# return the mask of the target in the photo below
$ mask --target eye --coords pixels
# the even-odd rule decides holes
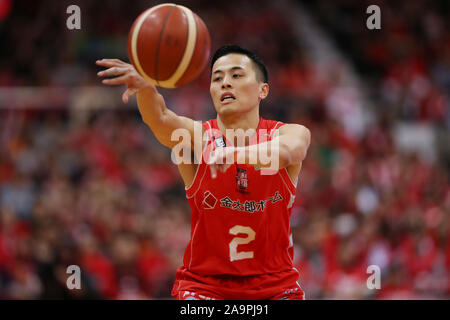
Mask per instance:
[[[221,79],[221,77],[217,77],[213,79],[214,82],[222,80]]]
[[[242,76],[239,74],[233,74],[233,78],[238,78]]]

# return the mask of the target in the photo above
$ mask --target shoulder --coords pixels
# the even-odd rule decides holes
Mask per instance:
[[[281,121],[264,119],[261,118],[262,121],[264,121],[264,127],[271,130],[275,130],[279,129],[279,133],[282,134],[286,134],[286,133],[303,136],[307,137],[309,139],[311,135],[311,133],[309,129],[305,126],[300,124],[294,123],[286,123]]]
[[[206,129],[212,129],[214,126],[214,121],[217,119],[211,119],[207,120],[203,122],[202,123],[203,128]]]
[[[286,132],[290,132],[302,135],[311,136],[311,133],[309,129],[305,126],[300,124],[292,123],[284,123],[280,128],[280,133]]]
[[[280,121],[267,119],[262,118],[260,119],[261,123],[259,127],[262,128],[270,130],[275,130],[280,128],[282,126],[286,124]]]
[[[291,141],[296,141],[300,142],[308,148],[310,144],[311,140],[311,133],[309,129],[302,125],[293,123],[288,123],[290,124],[286,124],[279,129],[279,135],[282,136],[287,136],[287,138]]]

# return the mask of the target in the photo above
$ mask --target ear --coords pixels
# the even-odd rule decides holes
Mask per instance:
[[[269,84],[267,83],[262,83],[260,86],[259,94],[259,98],[262,100],[266,98],[268,96],[269,92]]]

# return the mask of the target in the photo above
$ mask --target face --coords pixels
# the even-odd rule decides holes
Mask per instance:
[[[244,113],[258,107],[261,100],[267,96],[269,88],[268,84],[260,82],[257,80],[255,71],[252,60],[245,55],[239,54],[228,54],[217,59],[213,66],[210,87],[211,96],[216,110],[218,114],[225,115],[240,113]]]

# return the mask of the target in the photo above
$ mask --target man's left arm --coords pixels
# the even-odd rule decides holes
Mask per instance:
[[[278,170],[293,165],[300,164],[305,158],[310,144],[311,136],[309,129],[302,125],[296,124],[286,124],[276,131],[273,138],[269,141],[245,147],[245,163],[253,165],[262,168],[268,168]],[[237,150],[237,158],[239,155],[239,150]],[[255,164],[254,159],[258,159]]]
[[[261,168],[266,168],[272,170],[278,170],[293,165],[299,165],[305,158],[310,144],[311,136],[310,131],[304,126],[297,124],[287,124],[275,131],[272,140],[244,147],[228,147],[216,149],[209,160],[210,168],[214,178],[217,170],[224,172],[227,170],[231,163],[246,164]]]

